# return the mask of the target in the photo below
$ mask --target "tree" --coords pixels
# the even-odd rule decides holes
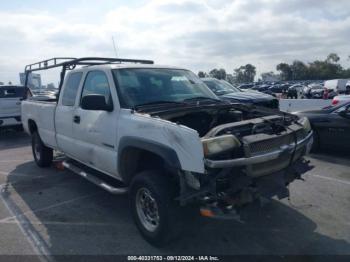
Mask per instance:
[[[324,61],[318,60],[305,64],[302,61],[296,60],[290,65],[286,63],[281,63],[276,66],[276,69],[281,72],[281,76],[282,80],[320,80],[333,79],[342,77],[346,77],[348,71],[343,69],[339,63],[340,57],[335,53],[330,53]]]
[[[233,84],[235,83],[235,79],[232,74],[228,74],[227,73],[226,78],[225,80],[232,84]]]
[[[245,64],[245,74],[248,81],[246,82],[253,82],[256,74],[256,67],[251,64],[247,64],[246,66]]]
[[[256,67],[250,64],[246,64],[245,66],[241,66],[238,68],[234,70],[234,75],[236,82],[240,83],[247,82],[253,82],[256,74]]]
[[[292,80],[301,80],[305,79],[308,75],[308,69],[306,65],[302,62],[297,60],[295,60],[291,66],[290,67],[290,68],[292,72]]]
[[[206,73],[202,71],[199,71],[198,73],[198,77],[203,78],[207,77],[206,76]]]
[[[214,78],[216,78],[220,80],[222,80],[226,79],[226,73],[225,69],[221,68],[222,69],[214,69],[209,72],[209,75]]]
[[[330,53],[327,57],[326,62],[331,63],[338,63],[340,59],[340,57],[335,53]]]
[[[281,63],[276,66],[276,70],[281,72],[281,79],[284,80],[291,80],[292,78],[292,71],[289,64],[285,63]]]
[[[264,81],[279,81],[280,79],[280,75],[276,75],[275,73],[271,71],[272,72],[266,72],[261,74],[261,80]]]

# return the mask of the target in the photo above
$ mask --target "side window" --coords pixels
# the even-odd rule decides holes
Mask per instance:
[[[65,87],[63,91],[62,101],[62,105],[67,106],[74,106],[80,81],[81,81],[82,75],[81,71],[76,73],[74,73],[70,74],[68,79],[67,80]]]
[[[81,97],[81,100],[84,96],[93,94],[97,95],[101,95],[105,96],[106,102],[107,104],[111,104],[112,100],[111,96],[110,89],[107,77],[105,73],[101,71],[93,71],[89,72],[85,80]]]

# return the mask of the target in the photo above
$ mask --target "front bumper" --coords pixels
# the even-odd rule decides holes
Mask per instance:
[[[293,143],[288,145],[282,146],[277,150],[259,155],[254,156],[245,158],[232,159],[224,160],[214,160],[206,159],[204,160],[206,167],[211,168],[226,168],[243,166],[247,166],[255,164],[258,164],[274,160],[276,160],[284,155],[293,153],[293,151],[298,151],[305,147],[305,153],[308,154],[311,149],[313,141],[313,132],[311,131],[304,139],[297,141],[297,144]]]

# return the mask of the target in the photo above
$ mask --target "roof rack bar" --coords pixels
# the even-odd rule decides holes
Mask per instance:
[[[88,65],[110,64],[115,63],[130,63],[151,64],[155,63],[151,60],[126,59],[122,58],[117,58],[95,57],[85,57],[81,58],[61,57],[45,60],[32,64],[25,66],[25,72],[41,71],[42,70],[51,69],[57,67],[65,66]]]
[[[68,57],[56,57],[58,58],[54,58],[45,60],[25,66],[25,72],[30,71],[36,71],[48,69],[56,67],[59,67],[64,65],[65,60],[67,60],[71,61],[76,60],[76,58]],[[60,60],[64,60],[62,62],[58,61]]]
[[[151,60],[146,60],[130,59],[118,58],[96,57],[84,57],[80,58],[64,57],[56,57],[50,59],[44,60],[36,63],[30,64],[25,66],[25,87],[28,88],[28,81],[30,73],[36,71],[40,71],[54,68],[61,67],[60,80],[58,91],[58,95],[59,95],[65,78],[66,70],[70,70],[74,69],[78,65],[89,66],[96,65],[100,65],[120,63],[130,63],[151,64],[155,63]]]

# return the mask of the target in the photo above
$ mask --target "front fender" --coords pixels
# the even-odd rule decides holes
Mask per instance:
[[[136,113],[132,113],[129,111],[124,110],[121,112],[118,130],[119,141],[118,150],[118,156],[120,154],[127,144],[136,146],[142,149],[150,150],[154,153],[161,156],[169,166],[174,166],[182,170],[199,173],[204,173],[204,156],[202,144],[198,132],[190,128],[167,121],[159,118],[155,118],[150,116]]]
[[[182,170],[181,164],[178,158],[176,151],[170,147],[166,146],[155,141],[149,140],[145,138],[129,136],[126,136],[121,139],[119,143],[118,152],[119,157],[118,164],[119,170],[122,164],[121,161],[124,150],[130,147],[145,150],[155,154],[162,158],[169,167]]]

